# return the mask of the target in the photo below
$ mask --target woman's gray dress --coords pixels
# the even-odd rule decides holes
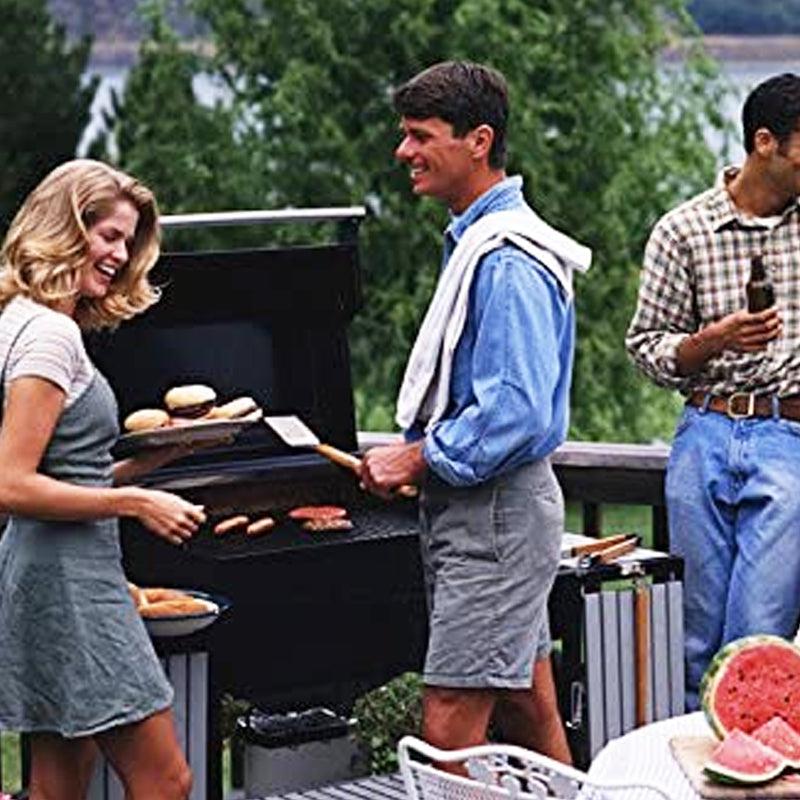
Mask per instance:
[[[121,724],[137,721],[171,705],[173,694],[128,591],[122,567],[117,518],[90,521],[58,522],[14,516],[0,539],[0,729],[20,731],[52,731],[70,737],[93,734]],[[112,464],[110,450],[118,434],[116,401],[106,379],[97,371],[91,385],[62,413],[38,471],[57,479],[86,486],[110,487]]]

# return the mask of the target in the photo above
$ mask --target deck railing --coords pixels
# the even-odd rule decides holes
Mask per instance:
[[[653,548],[665,552],[669,551],[669,543],[664,494],[664,477],[669,451],[668,445],[658,444],[650,445],[568,441],[556,450],[552,457],[554,468],[567,501],[580,504],[582,512],[582,533],[599,536],[603,531],[603,506],[616,505],[648,506],[651,510],[653,539]],[[363,450],[375,445],[400,441],[400,434],[382,433],[360,433],[359,443]]]
[[[654,550],[669,552],[669,539],[664,494],[664,476],[670,447],[664,445],[614,444],[570,441],[558,448],[553,455],[553,465],[567,501],[578,502],[582,508],[583,532],[589,535],[602,534],[602,506],[615,504],[649,506],[651,511]]]

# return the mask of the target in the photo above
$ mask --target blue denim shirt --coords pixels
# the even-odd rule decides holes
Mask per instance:
[[[466,322],[454,356],[448,410],[426,435],[422,453],[431,470],[450,485],[465,486],[480,483],[518,466],[545,457],[565,439],[568,423],[568,407],[575,334],[574,306],[565,296],[552,274],[534,258],[510,244],[488,253],[479,263],[472,283]],[[521,177],[508,177],[475,200],[461,215],[453,217],[445,232],[444,263],[467,228],[485,214],[524,206]],[[420,438],[419,430],[406,433],[409,439]]]

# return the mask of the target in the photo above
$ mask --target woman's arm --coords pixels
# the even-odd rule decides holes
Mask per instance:
[[[54,520],[83,520],[122,516],[136,517],[155,533],[176,543],[190,536],[204,519],[202,508],[169,493],[132,487],[110,488],[80,486],[46,476],[37,470],[64,406],[66,393],[54,384],[43,378],[28,376],[13,380],[8,389],[0,435],[0,510],[9,513]]]
[[[176,445],[160,447],[142,452],[114,463],[113,468],[113,476],[114,484],[118,486],[130,483],[142,476],[178,459],[191,455],[193,450],[189,445],[180,444]]]

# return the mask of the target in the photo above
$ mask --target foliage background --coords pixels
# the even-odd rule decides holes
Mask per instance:
[[[393,401],[407,353],[436,279],[445,211],[435,203],[412,197],[406,172],[391,158],[397,135],[391,89],[437,59],[464,58],[488,62],[507,74],[512,100],[509,171],[524,175],[528,199],[547,220],[594,248],[594,270],[577,285],[579,338],[573,390],[571,438],[642,441],[669,437],[677,400],[636,376],[623,351],[624,332],[633,309],[642,247],[653,222],[670,206],[709,184],[715,163],[703,133],[723,125],[720,110],[725,89],[713,64],[705,56],[683,0],[226,0],[146,0],[139,4],[141,40],[138,59],[107,120],[108,134],[89,151],[136,173],[155,188],[163,211],[365,204],[371,214],[362,228],[365,304],[353,324],[351,339],[359,428],[392,429]],[[0,32],[0,97],[13,112],[0,117],[0,226],[4,227],[24,195],[51,166],[73,155],[97,84],[84,82],[89,42],[71,40],[50,20],[44,0],[0,0],[5,23]],[[106,0],[86,0],[94,12],[70,19],[79,33],[93,20],[105,31],[131,29],[129,0],[112,10]],[[211,246],[219,243],[219,232],[168,240],[168,245]],[[264,229],[226,233],[226,246],[264,241]],[[199,75],[218,89],[214,103],[200,103],[195,90]],[[308,234],[289,228],[268,234],[285,242]],[[680,42],[683,58],[665,63],[662,53]],[[690,3],[709,14],[714,0]],[[186,48],[187,40],[202,35],[203,47]],[[72,0],[50,0],[62,12]]]
[[[391,89],[430,63],[452,57],[486,62],[502,70],[509,81],[512,103],[509,171],[525,176],[527,196],[545,218],[594,248],[593,272],[577,283],[579,339],[574,381],[571,438],[639,441],[669,436],[676,399],[639,379],[625,356],[622,339],[634,305],[641,253],[649,228],[667,207],[708,185],[714,162],[702,131],[724,125],[719,111],[723,88],[713,64],[704,57],[683,0],[538,0],[270,0],[190,0],[188,5],[207,31],[214,55],[185,52],[165,20],[170,5],[152,0],[145,5],[149,31],[127,85],[109,120],[110,135],[94,149],[150,182],[166,212],[235,208],[366,204],[371,215],[362,230],[366,300],[353,325],[351,341],[360,429],[391,429],[393,402],[402,368],[436,278],[444,210],[431,201],[412,197],[406,172],[392,160],[397,121],[390,105]],[[199,105],[192,90],[192,77],[201,71],[219,84],[222,99],[212,108]],[[683,59],[665,66],[660,57],[665,45],[684,40]]]
[[[0,0],[0,140],[0,231],[5,230],[24,197],[51,168],[73,156],[84,128],[89,120],[89,110],[97,84],[97,78],[82,85],[82,77],[87,65],[90,49],[89,39],[68,43],[65,30],[54,22],[44,0]]]

